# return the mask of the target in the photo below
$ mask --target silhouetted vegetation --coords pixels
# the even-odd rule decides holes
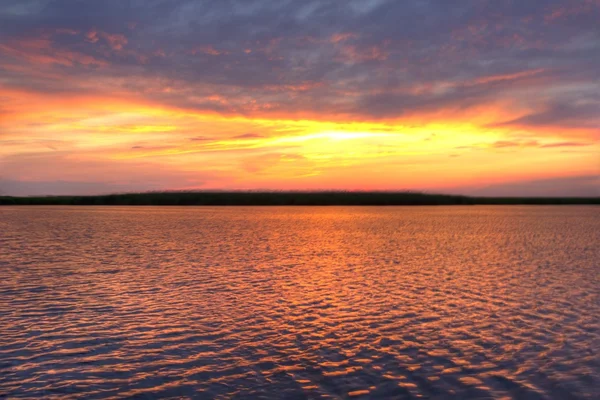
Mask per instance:
[[[525,204],[539,205],[548,204],[600,204],[600,197],[592,198],[531,198],[509,197],[472,197],[455,195],[432,194],[413,192],[400,192],[318,191],[309,192],[303,191],[282,192],[274,191],[252,191],[240,192],[200,191],[202,192],[156,192],[117,194],[90,196],[62,196],[20,197],[0,196],[0,205],[168,205],[173,206],[196,205],[217,205],[230,206],[253,205],[257,206],[320,205],[372,205],[376,206],[395,205],[475,205],[479,204],[498,205]]]

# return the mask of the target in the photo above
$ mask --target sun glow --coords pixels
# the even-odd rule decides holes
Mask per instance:
[[[540,176],[547,171],[569,162],[573,171],[592,171],[589,157],[565,153],[562,148],[572,144],[559,136],[538,135],[530,130],[519,132],[503,127],[491,127],[458,119],[415,124],[409,120],[365,121],[352,121],[264,118],[220,115],[167,108],[132,102],[114,105],[97,100],[66,107],[62,104],[50,105],[33,119],[40,121],[52,114],[48,123],[39,122],[32,126],[25,118],[13,121],[4,137],[12,141],[11,146],[0,148],[0,154],[13,154],[20,149],[33,149],[37,147],[51,158],[58,151],[79,163],[103,163],[110,160],[125,169],[141,163],[188,176],[210,169],[217,180],[204,186],[219,187],[216,181],[225,182],[230,187],[310,187],[373,188],[404,187],[421,188],[425,180],[442,188],[448,182],[466,184],[482,180],[503,179],[503,175],[522,179]],[[40,170],[27,176],[29,168],[20,173],[23,177],[52,176],[51,171]],[[175,186],[186,188],[194,187],[196,180],[192,179]],[[583,149],[598,149],[594,142],[584,143]],[[26,142],[20,138],[26,129],[30,138]],[[506,158],[517,151],[521,154],[520,158]],[[358,176],[363,183],[357,184],[353,179]],[[473,164],[478,166],[477,173],[473,173]]]

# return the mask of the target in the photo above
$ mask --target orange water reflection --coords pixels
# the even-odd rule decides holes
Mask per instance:
[[[123,396],[257,397],[278,395],[292,397],[520,397],[590,397],[598,384],[599,278],[597,268],[600,216],[594,207],[514,207],[497,207],[279,208],[275,207],[105,208],[7,207],[0,209],[0,265],[5,273],[0,285],[0,324],[1,392],[14,396],[73,398]]]

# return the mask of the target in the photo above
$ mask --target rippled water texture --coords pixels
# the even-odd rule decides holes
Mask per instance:
[[[351,208],[201,207],[179,208],[126,207],[0,207],[0,396],[40,398],[171,397],[220,398],[341,398],[359,396],[378,398],[596,398],[600,392],[600,209],[594,206],[469,207],[361,207]]]

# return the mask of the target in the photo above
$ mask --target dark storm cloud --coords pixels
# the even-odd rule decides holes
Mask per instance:
[[[589,125],[593,113],[599,111],[597,103],[557,110],[541,92],[550,91],[555,99],[566,95],[572,85],[597,85],[600,68],[600,4],[597,0],[481,1],[454,2],[445,0],[403,1],[365,0],[357,1],[175,0],[130,1],[8,0],[0,5],[0,67],[3,85],[47,93],[125,91],[175,107],[243,114],[302,111],[384,118],[451,107],[466,108],[494,98],[516,97],[530,109],[546,110],[507,123],[537,125],[578,119],[580,125]],[[92,79],[110,79],[114,87],[89,85]],[[582,93],[582,102],[591,97],[594,87]],[[63,79],[48,79],[48,68]]]

